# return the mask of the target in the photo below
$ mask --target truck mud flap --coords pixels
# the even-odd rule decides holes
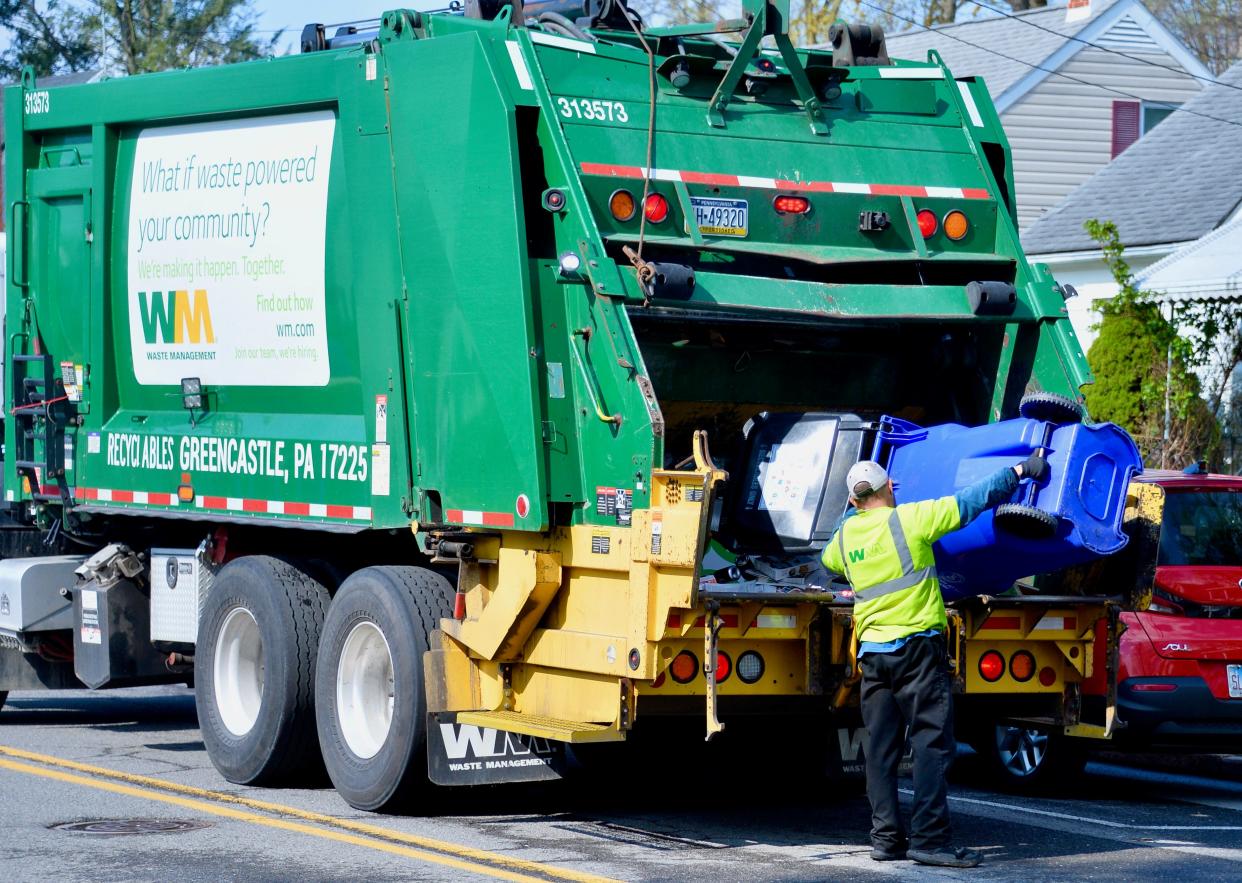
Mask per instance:
[[[843,727],[828,731],[828,743],[827,774],[829,778],[854,779],[865,777],[864,731],[862,727]],[[908,741],[899,763],[898,776],[910,776],[913,769],[913,749]]]
[[[441,712],[428,714],[428,778],[437,785],[458,786],[556,780],[564,775],[567,763],[565,745],[558,741],[507,732],[456,722],[456,712]]]

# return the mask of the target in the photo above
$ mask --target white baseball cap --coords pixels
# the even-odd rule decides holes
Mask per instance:
[[[869,460],[865,460],[854,464],[848,471],[846,478],[847,487],[851,497],[857,498],[882,489],[887,483],[889,479],[888,473],[879,463]],[[866,486],[860,490],[861,484]]]

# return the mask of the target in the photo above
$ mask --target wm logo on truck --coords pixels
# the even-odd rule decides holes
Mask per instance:
[[[207,293],[204,289],[192,291],[180,290],[161,292],[137,292],[144,338],[148,345],[197,343],[214,344],[215,339]]]

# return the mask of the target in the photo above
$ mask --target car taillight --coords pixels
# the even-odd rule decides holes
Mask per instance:
[[[658,193],[650,193],[644,204],[644,211],[646,219],[653,223],[661,223],[666,220],[669,214],[669,205],[667,199],[662,195]]]
[[[780,195],[774,198],[774,207],[776,212],[780,214],[804,214],[808,212],[810,208],[810,201],[805,197],[785,195]]]
[[[722,683],[729,677],[732,672],[732,662],[729,656],[723,651],[718,651],[716,659],[715,679],[717,684]]]
[[[997,651],[991,650],[986,652],[980,657],[978,665],[979,673],[986,682],[996,682],[1003,676],[1005,667],[1004,657]]]
[[[1172,692],[1177,689],[1177,685],[1170,683],[1140,683],[1129,685],[1131,690],[1143,692]]]
[[[1029,681],[1035,674],[1036,661],[1034,657],[1029,651],[1019,650],[1012,655],[1009,662],[1010,675],[1019,682]]]
[[[969,223],[964,213],[958,210],[952,210],[945,215],[943,221],[943,229],[945,234],[950,240],[959,241],[965,237],[969,231]]]
[[[632,193],[624,189],[618,189],[609,197],[609,209],[615,219],[622,222],[627,222],[635,216],[636,210],[636,202]]]
[[[1185,615],[1185,611],[1183,607],[1175,601],[1173,596],[1156,588],[1149,604],[1148,610],[1157,613],[1179,615]]]
[[[938,222],[935,213],[928,209],[923,209],[917,212],[917,221],[921,235],[926,239],[935,234],[938,228]]]
[[[686,684],[694,680],[698,673],[699,665],[697,657],[691,652],[683,649],[673,660],[669,667],[669,674],[675,682],[681,684]]]

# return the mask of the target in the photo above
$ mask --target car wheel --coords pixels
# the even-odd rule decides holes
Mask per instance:
[[[329,608],[316,668],[316,719],[326,769],[338,793],[355,809],[378,812],[406,802],[430,785],[426,775],[427,711],[422,659],[440,619],[451,615],[452,586],[444,577],[425,569],[403,565],[365,568],[346,579]]]
[[[996,781],[1009,791],[1034,792],[1057,789],[1068,784],[1082,773],[1086,762],[1086,751],[1080,741],[1045,729],[1024,726],[1017,724],[998,723],[982,735],[975,747],[984,757]]]
[[[199,722],[209,759],[226,780],[239,784],[311,783],[323,777],[315,730],[313,681],[315,657],[329,597],[327,588],[289,562],[265,556],[248,556],[232,561],[219,572],[201,612],[194,681]]]

